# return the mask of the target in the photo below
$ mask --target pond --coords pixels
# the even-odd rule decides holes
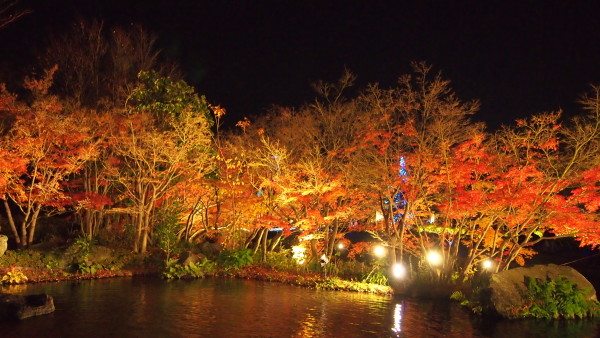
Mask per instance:
[[[1,289],[5,292],[25,294],[46,293],[54,295],[56,310],[53,314],[32,318],[19,322],[0,322],[0,337],[257,337],[513,337],[595,337],[600,327],[599,320],[546,322],[542,321],[484,321],[472,316],[464,309],[452,303],[426,301],[347,292],[313,290],[275,283],[230,279],[213,279],[178,281],[167,281],[155,278],[122,278],[114,279],[23,285]]]

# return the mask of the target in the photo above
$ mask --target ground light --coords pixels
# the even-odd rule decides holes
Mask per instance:
[[[392,274],[395,278],[400,279],[405,277],[406,275],[406,269],[403,264],[397,263],[395,265],[394,263],[392,270]]]
[[[379,245],[378,245],[374,247],[373,252],[376,257],[381,258],[385,256],[386,254],[386,250],[383,246]]]
[[[439,252],[435,251],[432,251],[427,254],[427,259],[431,265],[436,266],[441,264],[442,262],[442,257]]]
[[[293,259],[297,261],[297,263],[301,265],[305,263],[305,256],[306,248],[305,248],[301,246],[293,246],[292,249],[293,255]]]
[[[492,260],[491,259],[487,259],[482,262],[482,267],[487,270],[491,270],[493,268],[494,264]]]

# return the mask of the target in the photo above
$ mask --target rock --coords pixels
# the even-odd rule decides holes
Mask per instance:
[[[203,242],[200,246],[201,251],[208,257],[213,258],[218,256],[221,251],[223,251],[223,245],[219,243],[214,243],[207,241]]]
[[[201,254],[197,254],[187,251],[182,253],[178,261],[179,265],[185,266],[189,265],[193,263],[194,264],[206,257],[205,255]]]
[[[547,265],[536,265],[529,268],[522,267],[508,270],[492,275],[490,282],[490,306],[501,316],[507,318],[515,318],[516,314],[514,310],[522,307],[527,293],[526,277],[535,278],[545,281],[548,279],[555,280],[560,276],[564,276],[570,281],[577,285],[578,289],[590,289],[586,294],[586,298],[590,300],[596,300],[596,293],[594,287],[586,278],[573,268],[566,266],[561,266],[553,264]]]
[[[0,256],[4,255],[5,251],[6,252],[8,245],[8,237],[4,235],[0,235]]]
[[[52,297],[46,294],[30,295],[25,296],[21,295],[5,294],[0,294],[0,320],[13,319],[17,319],[21,320],[27,318],[51,313],[55,311],[54,301]]]
[[[111,262],[114,258],[114,250],[110,248],[103,246],[97,245],[93,245],[88,256],[88,263],[94,263],[107,264]]]

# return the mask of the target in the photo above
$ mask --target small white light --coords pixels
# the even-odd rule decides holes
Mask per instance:
[[[482,264],[483,268],[489,270],[493,267],[493,261],[491,259],[487,259],[482,262]]]
[[[427,258],[430,264],[435,266],[440,265],[442,261],[442,257],[439,253],[435,251],[432,251],[428,253]]]
[[[293,255],[293,259],[296,260],[297,263],[301,265],[305,263],[305,256],[306,248],[305,248],[301,246],[293,246],[292,249]]]
[[[399,279],[405,277],[406,273],[406,269],[402,264],[398,263],[395,263],[392,269],[392,274],[394,277]]]
[[[344,249],[344,244],[343,243],[339,243],[337,246],[339,250],[340,248],[340,250]]]
[[[379,245],[377,245],[373,250],[374,255],[380,258],[385,256],[386,254],[386,250],[383,246]]]

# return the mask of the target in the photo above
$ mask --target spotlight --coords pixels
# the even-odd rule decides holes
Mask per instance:
[[[399,279],[405,277],[406,273],[406,269],[402,264],[398,263],[395,263],[392,269],[392,274],[394,277]]]
[[[487,259],[482,262],[482,264],[483,268],[487,270],[491,270],[493,268],[494,264],[492,260],[491,259]]]
[[[373,252],[375,256],[380,258],[385,256],[386,254],[386,250],[383,246],[379,245],[378,245],[374,247]]]
[[[436,266],[441,264],[442,262],[442,257],[439,253],[435,251],[432,251],[427,254],[427,259],[431,265]]]

